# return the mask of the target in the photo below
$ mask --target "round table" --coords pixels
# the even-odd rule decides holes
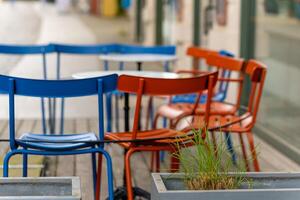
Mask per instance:
[[[180,75],[180,74],[168,72],[143,71],[90,71],[92,72],[87,72],[77,73],[72,75],[73,78],[78,79],[90,78],[99,77],[112,74],[124,75],[128,75],[144,77],[159,78],[168,78],[173,79],[182,77]],[[125,127],[125,132],[129,132],[130,131],[129,124],[130,123],[129,116],[129,109],[130,111],[129,102],[129,95],[128,93],[124,93],[124,107],[125,117],[124,121]],[[117,199],[122,199],[126,198],[126,185],[122,186],[124,187],[118,187],[115,191],[115,199],[117,196]],[[150,194],[146,191],[138,187],[134,187],[134,193],[150,199]],[[124,174],[124,184],[126,183],[125,178],[125,171]]]
[[[99,59],[104,61],[107,62],[118,62],[122,64],[126,62],[129,63],[133,63],[131,62],[137,63],[137,69],[138,71],[142,70],[142,64],[146,62],[162,62],[166,64],[164,65],[165,71],[169,71],[169,63],[177,60],[177,58],[175,55],[157,54],[109,54],[107,55],[101,55],[100,54]],[[104,64],[106,65],[106,70],[108,70],[108,64]],[[124,66],[121,67],[121,71],[123,67]]]
[[[139,76],[143,77],[158,78],[180,78],[180,74],[170,72],[166,72],[148,71],[135,71],[119,70],[117,71],[94,71],[77,73],[72,75],[73,78],[78,79],[88,78],[104,76],[112,74],[125,75]]]

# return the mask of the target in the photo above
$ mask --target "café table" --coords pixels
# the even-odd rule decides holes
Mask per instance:
[[[125,71],[121,70],[119,71],[95,71],[76,73],[71,76],[75,79],[79,79],[97,77],[103,76],[111,74],[126,75],[138,76],[142,77],[161,78],[168,78],[173,79],[182,77],[180,75],[180,74],[169,72],[146,71]],[[125,92],[124,97],[124,110],[125,114],[124,123],[125,127],[124,130],[125,132],[129,132],[130,130],[129,126],[130,122],[130,118],[129,113],[130,115],[129,98],[129,94]],[[124,172],[124,184],[122,187],[118,187],[115,191],[115,199],[126,199],[127,193],[126,195],[125,174]],[[147,199],[150,199],[150,194],[146,191],[138,187],[134,187],[133,190],[136,196],[141,196]]]

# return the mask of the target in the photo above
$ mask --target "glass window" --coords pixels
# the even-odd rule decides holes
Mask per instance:
[[[259,116],[259,123],[270,130],[280,138],[292,146],[300,149],[300,65],[300,0],[257,0],[256,17],[256,58],[267,64],[268,68],[267,78]]]

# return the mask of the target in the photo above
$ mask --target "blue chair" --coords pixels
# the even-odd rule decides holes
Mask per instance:
[[[62,54],[87,55],[94,55],[107,54],[111,52],[117,52],[118,46],[115,44],[109,44],[89,45],[83,45],[63,44],[57,44],[53,43],[52,45],[53,45],[57,54],[56,76],[58,80],[61,78],[61,73],[60,75],[61,69],[61,58]],[[61,100],[61,107],[60,112],[61,110],[60,116],[61,114],[60,121],[60,125],[59,132],[62,134],[64,131],[64,109],[65,101],[63,97]],[[55,116],[56,108],[56,101],[54,101],[53,104],[53,116]],[[107,124],[111,124],[111,119],[110,117],[107,118],[110,119],[107,123]],[[55,120],[53,123],[54,129],[56,128],[55,124]],[[104,67],[108,69],[107,62]]]
[[[98,95],[99,131],[99,137],[100,141],[104,140],[104,131],[103,100],[103,94],[115,90],[117,85],[117,75],[112,75],[101,77],[77,80],[37,80],[12,77],[0,75],[0,90],[9,94],[9,134],[10,150],[6,155],[3,162],[3,176],[8,177],[9,160],[14,155],[19,154],[23,155],[23,176],[27,177],[27,167],[28,155],[46,155],[55,156],[62,155],[85,154],[89,153],[92,157],[92,164],[94,187],[94,191],[96,191],[96,181],[97,177],[96,168],[96,153],[100,153],[104,155],[107,161],[108,184],[109,192],[109,199],[113,200],[113,189],[112,162],[110,156],[104,149],[104,144],[96,144],[98,139],[95,133],[88,133],[61,135],[50,135],[27,133],[23,134],[19,139],[15,139],[15,95],[46,98],[65,98],[78,97],[92,95]]]
[[[174,46],[140,46],[136,45],[116,44],[110,44],[88,45],[83,45],[61,44],[51,44],[54,46],[57,53],[57,70],[56,68],[57,75],[57,79],[60,79],[61,58],[61,54],[89,55],[95,55],[115,53],[122,54],[158,54],[175,55],[176,47]],[[110,93],[106,93],[106,107],[107,119],[106,130],[111,133],[112,129],[112,95],[116,96],[116,110],[115,114],[117,119],[119,118],[118,107],[118,98],[123,94],[116,90]],[[61,113],[60,132],[63,132],[64,125],[63,121],[64,117],[64,99],[62,99],[61,108]],[[103,67],[105,71],[109,71],[109,62],[104,60]],[[164,66],[165,71],[169,71],[169,67],[170,63],[166,62]],[[124,70],[124,63],[120,62],[119,65],[119,70]],[[118,130],[119,125],[116,119],[116,126]],[[53,108],[56,107],[54,102]]]
[[[47,63],[46,58],[47,54],[54,53],[54,47],[51,45],[0,45],[0,54],[13,55],[41,55],[42,59],[43,73],[43,77],[44,79],[48,79],[47,72]],[[51,104],[51,100],[49,97],[48,101],[49,119],[48,124],[49,122],[49,128],[47,128],[46,118],[45,109],[45,102],[43,97],[41,100],[42,121],[43,133],[45,134],[48,132],[52,133],[51,132],[52,117],[51,114],[52,109]],[[1,92],[3,93],[3,91],[0,91]]]

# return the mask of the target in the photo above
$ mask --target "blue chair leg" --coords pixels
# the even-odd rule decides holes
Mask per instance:
[[[8,152],[4,158],[3,163],[3,177],[8,177],[9,171],[9,161],[12,156],[16,154],[12,151],[11,151],[9,152]]]
[[[109,200],[113,200],[114,198],[114,193],[113,182],[113,178],[112,161],[110,155],[105,151],[100,152],[105,156],[107,165],[107,169],[108,183],[108,188]]]
[[[24,153],[23,156],[23,177],[27,177],[28,173],[28,154]]]
[[[63,97],[61,100],[61,111],[60,126],[60,134],[63,134],[64,132],[64,106],[65,100]]]
[[[237,165],[237,159],[236,152],[234,151],[231,135],[227,132],[226,131],[225,136],[227,147],[228,150],[231,155],[232,161],[234,165]]]
[[[107,94],[106,95],[106,104],[107,120],[107,132],[111,132],[112,130],[112,95],[113,94],[109,93]]]
[[[160,161],[163,162],[165,161],[165,151],[160,151]],[[167,126],[167,120],[164,116],[163,121],[163,127],[166,128]]]
[[[45,103],[44,98],[41,98],[41,104],[42,118],[42,122],[43,134],[46,134],[47,132],[46,120],[45,113]]]
[[[96,169],[97,171],[96,166],[96,153],[92,153],[91,155],[92,159],[92,167],[93,179],[93,183],[94,195],[96,192],[96,188],[97,174]]]

